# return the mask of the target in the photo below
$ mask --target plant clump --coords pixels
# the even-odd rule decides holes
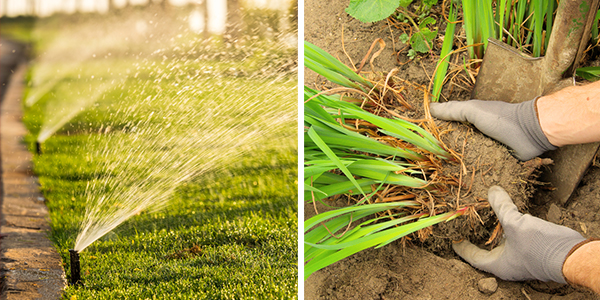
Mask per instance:
[[[534,182],[539,168],[549,162],[534,164],[520,164],[505,148],[467,126],[435,121],[426,115],[427,106],[409,101],[400,92],[407,83],[397,76],[397,68],[385,76],[366,79],[341,63],[324,51],[309,43],[305,43],[305,53],[308,67],[341,86],[318,91],[305,86],[304,91],[304,191],[304,198],[317,214],[305,221],[305,277],[322,268],[348,256],[373,246],[381,247],[396,240],[415,241],[434,251],[448,251],[450,239],[468,238],[476,242],[494,244],[502,235],[486,199],[487,189],[494,184],[504,186],[520,208],[525,208],[532,191],[527,184]],[[499,179],[496,174],[504,169],[507,175]],[[407,118],[402,111],[418,118]],[[501,159],[487,162],[486,157]],[[350,206],[338,208],[343,202]],[[427,101],[427,90],[422,90]],[[417,108],[426,112],[415,112]]]
[[[431,120],[408,120],[395,112],[388,110],[381,104],[384,100],[401,102],[408,109],[412,107],[393,91],[394,87],[388,76],[384,82],[368,81],[316,46],[305,42],[306,63],[308,67],[343,87],[322,92],[305,87],[304,93],[305,103],[305,146],[304,198],[314,205],[326,198],[348,195],[356,203],[348,207],[318,214],[305,222],[305,278],[317,270],[357,252],[373,246],[381,247],[414,232],[424,229],[437,223],[449,221],[464,213],[467,208],[458,207],[458,203],[438,202],[440,196],[448,193],[447,185],[459,185],[456,179],[445,175],[442,171],[442,161],[455,161],[459,158],[436,137],[437,131]],[[353,221],[370,215],[377,216],[351,229]],[[362,96],[363,100],[343,95],[352,94]],[[422,238],[426,238],[428,230],[418,233]],[[376,115],[390,113],[391,118]],[[328,95],[341,92],[342,95]]]

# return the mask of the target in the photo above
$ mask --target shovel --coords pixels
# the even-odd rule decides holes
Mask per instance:
[[[543,96],[575,84],[573,75],[589,38],[590,29],[598,7],[599,0],[560,0],[545,57],[534,58],[524,54],[504,43],[490,38],[472,95],[472,99],[489,100],[499,100],[512,103],[517,103],[531,100],[538,96]],[[591,143],[587,144],[565,146],[549,153],[554,162],[549,171],[544,174],[542,179],[550,182],[554,188],[550,194],[551,199],[565,205],[571,194],[577,186],[593,159],[595,154],[599,150],[600,143]]]

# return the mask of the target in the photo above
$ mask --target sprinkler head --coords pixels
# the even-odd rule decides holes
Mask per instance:
[[[35,142],[36,149],[36,153],[39,155],[41,155],[42,154],[41,143],[38,141]]]
[[[72,249],[69,249],[70,255],[70,263],[71,275],[70,284],[73,285],[82,285],[82,283],[80,273],[80,261],[79,254],[76,250]]]

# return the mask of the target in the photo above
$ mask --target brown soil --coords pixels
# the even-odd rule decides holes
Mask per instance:
[[[535,180],[540,161],[521,163],[511,155],[507,148],[483,135],[470,125],[437,121],[441,131],[450,130],[441,137],[448,147],[461,155],[467,172],[458,164],[446,164],[444,173],[461,181],[461,188],[453,187],[445,197],[447,203],[454,206],[457,198],[462,203],[479,203],[478,216],[462,217],[446,224],[434,226],[432,233],[425,241],[395,242],[385,247],[366,250],[317,272],[304,282],[305,299],[476,299],[480,298],[503,299],[600,299],[592,293],[557,284],[547,284],[536,281],[520,282],[507,282],[500,280],[498,290],[489,296],[479,292],[477,285],[480,280],[494,275],[478,271],[462,261],[451,249],[451,240],[463,237],[490,249],[484,244],[496,226],[497,220],[490,208],[486,206],[487,191],[491,185],[499,185],[506,190],[520,209],[541,218],[575,229],[587,237],[600,236],[599,214],[600,200],[600,158],[589,170],[566,206],[550,202],[543,191],[534,194],[535,190],[543,190]],[[371,76],[383,76],[395,68],[399,68],[398,76],[406,88],[401,94],[415,107],[414,111],[404,111],[399,107],[394,109],[411,118],[422,118],[423,89],[428,86],[437,58],[422,56],[410,62],[406,55],[408,48],[395,55],[405,46],[397,41],[402,31],[383,21],[365,25],[344,13],[348,0],[323,1],[305,0],[305,39],[337,57],[344,63],[358,66],[375,39],[382,38],[386,44],[385,50],[374,60],[372,69],[367,62],[363,70],[372,70]],[[462,83],[463,87],[453,86],[444,90],[445,96],[455,100],[466,100],[470,94],[469,86]],[[305,68],[305,85],[321,87],[326,84],[322,77]],[[313,204],[305,204],[305,219],[315,214]],[[346,206],[345,200],[337,200],[332,206]],[[326,211],[325,206],[317,205],[318,212]],[[437,40],[435,46],[439,50],[442,40]],[[443,34],[445,23],[440,30]],[[537,163],[533,168],[530,163]]]

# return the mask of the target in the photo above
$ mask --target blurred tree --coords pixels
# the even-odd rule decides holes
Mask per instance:
[[[169,1],[167,0],[150,0],[150,3],[155,4],[161,5],[159,6],[164,9],[168,8]]]
[[[234,42],[239,39],[241,30],[242,20],[241,8],[239,0],[227,0],[227,16],[225,33],[224,37],[230,42]]]
[[[293,0],[291,6],[289,10],[289,16],[291,23],[292,27],[297,30],[298,28],[298,0]]]
[[[203,34],[205,39],[207,39],[210,37],[209,28],[209,22],[208,5],[208,1],[210,0],[202,0],[201,4],[200,2],[200,7],[203,15],[204,25]],[[220,1],[222,0],[218,0]]]
[[[35,15],[36,11],[35,12],[36,1],[34,0],[28,0],[26,4],[27,6],[26,10],[27,14],[32,16]]]

